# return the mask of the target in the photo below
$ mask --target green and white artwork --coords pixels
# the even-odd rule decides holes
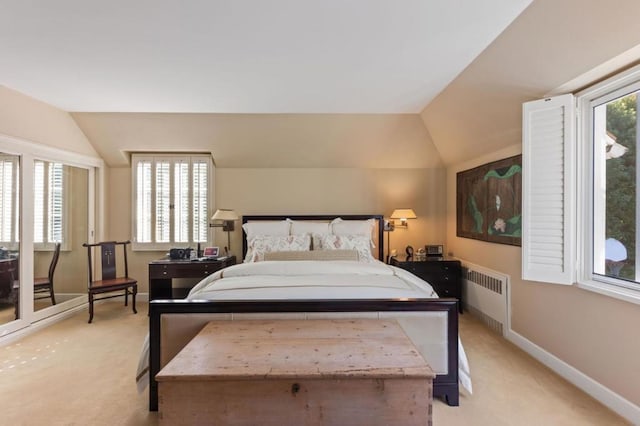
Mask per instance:
[[[491,242],[515,245],[521,245],[521,186],[522,166],[521,155],[511,157],[457,173],[457,236],[482,240]]]

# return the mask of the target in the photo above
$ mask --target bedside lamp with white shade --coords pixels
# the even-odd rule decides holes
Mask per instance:
[[[401,209],[395,209],[391,215],[389,219],[400,220],[399,225],[394,222],[394,226],[407,228],[408,227],[407,223],[407,219],[416,219],[417,217],[415,213],[412,209],[405,208]]]
[[[228,244],[225,250],[230,250],[230,232],[235,230],[234,222],[240,218],[235,211],[231,209],[218,209],[211,218],[211,222],[214,222],[209,224],[210,227],[221,227],[223,231],[227,232]]]

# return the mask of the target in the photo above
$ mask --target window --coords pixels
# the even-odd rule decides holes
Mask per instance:
[[[55,242],[62,242],[64,249],[67,241],[66,234],[68,228],[66,223],[67,215],[65,200],[65,168],[62,164],[36,160],[34,164],[34,247],[39,250],[52,249]],[[20,202],[19,197],[19,165],[17,156],[8,156],[2,155],[0,161],[0,243],[12,246],[19,241]]]
[[[634,291],[640,296],[640,262],[636,254],[640,241],[639,213],[637,209],[639,172],[637,154],[639,120],[637,115],[640,89],[640,68],[617,76],[579,94],[580,120],[584,123],[579,145],[585,145],[583,174],[580,178],[590,183],[589,187],[583,189],[587,195],[581,204],[589,213],[584,219],[585,240],[583,250],[585,261],[581,273],[584,281],[593,285],[611,285]]]
[[[212,163],[209,155],[151,155],[133,154],[132,159],[132,167],[134,202],[133,222],[134,236],[134,249],[165,249],[177,245],[186,246],[208,241],[208,213],[211,208]]]
[[[640,103],[640,66],[584,90],[576,96],[566,95],[525,104],[523,118],[523,160],[525,171],[523,175],[523,279],[569,284],[577,283],[581,287],[640,304],[640,229],[639,189],[640,170],[636,153],[640,142],[640,122],[637,114]]]

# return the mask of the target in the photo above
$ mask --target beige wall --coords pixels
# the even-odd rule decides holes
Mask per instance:
[[[509,275],[511,279],[511,318],[513,330],[544,349],[635,404],[640,406],[640,397],[637,386],[640,381],[640,370],[637,366],[640,352],[640,339],[635,338],[640,320],[640,306],[574,287],[521,280],[521,247],[489,243],[476,240],[456,237],[456,173],[488,162],[521,153],[521,144],[516,144],[501,150],[449,168],[447,174],[447,242],[448,250],[460,258]]]
[[[394,208],[409,206],[415,210],[418,219],[410,221],[409,228],[396,230],[391,236],[391,247],[403,252],[406,245],[411,243],[415,247],[429,243],[443,243],[445,236],[444,230],[445,198],[444,184],[445,172],[443,168],[427,169],[270,169],[224,169],[217,166],[215,176],[215,196],[217,208],[234,208],[240,215],[251,214],[363,214],[376,213],[388,216]],[[109,237],[117,239],[131,239],[131,205],[130,182],[131,174],[129,168],[112,168],[110,172],[110,199],[119,201],[109,203],[110,230]],[[164,254],[160,252],[134,252],[131,256],[131,274],[139,279],[141,292],[148,292],[147,273],[147,262]],[[239,223],[232,235],[231,246],[233,255],[241,256],[242,236]],[[226,233],[218,230],[216,234],[217,245],[224,246],[227,240]]]
[[[521,280],[521,248],[513,246],[489,243],[456,237],[456,172],[521,153],[522,102],[537,99],[572,80],[585,82],[582,75],[640,44],[635,18],[640,12],[640,2],[633,0],[620,0],[613,8],[610,3],[593,0],[536,0],[471,65],[422,111],[421,115],[447,167],[447,249],[457,257],[508,274],[511,278],[511,317],[513,330],[532,342],[635,404],[640,405],[638,356],[640,352],[640,339],[635,338],[640,320],[640,305],[625,302],[571,286],[563,286]],[[603,77],[591,75],[591,80]]]

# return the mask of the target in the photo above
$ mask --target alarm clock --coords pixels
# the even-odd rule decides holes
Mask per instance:
[[[443,246],[441,245],[426,245],[425,248],[427,256],[443,257]]]

